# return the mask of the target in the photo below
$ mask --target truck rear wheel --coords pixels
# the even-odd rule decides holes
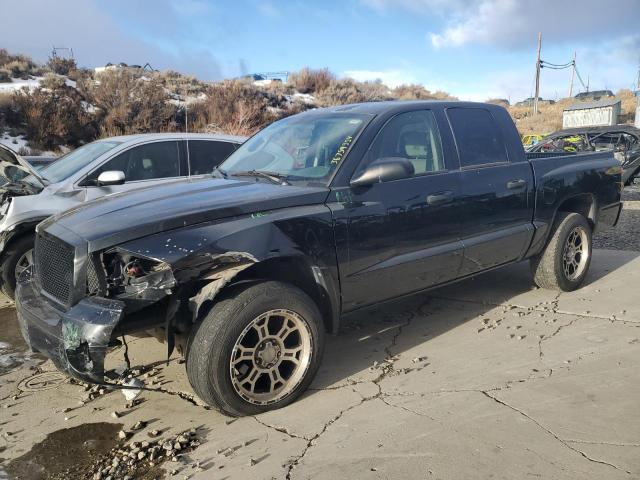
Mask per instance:
[[[583,216],[576,213],[559,212],[554,225],[554,230],[552,236],[543,252],[531,260],[531,267],[535,282],[539,287],[564,291],[573,291],[582,284],[588,272],[592,254],[592,232],[589,223]]]
[[[186,356],[187,375],[194,390],[203,401],[231,416],[253,415],[282,407],[292,402],[304,392],[317,372],[320,362],[324,345],[324,331],[321,315],[315,303],[304,293],[294,286],[274,281],[267,281],[232,291],[223,299],[215,304],[191,333]]]
[[[10,243],[2,258],[1,272],[2,278],[2,292],[8,297],[13,300],[15,296],[16,281],[18,276],[25,270],[31,266],[33,262],[34,234],[28,234]]]

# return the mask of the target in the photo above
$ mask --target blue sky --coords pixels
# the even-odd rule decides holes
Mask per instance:
[[[640,0],[532,1],[500,0],[338,0],[312,1],[240,0],[229,1],[187,0],[58,0],[54,2],[42,0],[0,1],[3,17],[21,20],[3,25],[0,46],[45,61],[52,45],[73,47],[78,63],[89,68],[110,62],[151,63],[155,68],[179,70],[209,81],[248,73],[328,67],[333,73],[362,80],[380,79],[392,86],[401,83],[420,83],[432,90],[441,89],[465,99],[482,100],[495,96],[519,100],[532,94],[537,31],[543,31],[543,59],[564,64],[577,51],[577,66],[585,82],[589,77],[591,89],[632,87],[640,62]],[[541,94],[551,98],[567,96],[570,72],[543,70]]]

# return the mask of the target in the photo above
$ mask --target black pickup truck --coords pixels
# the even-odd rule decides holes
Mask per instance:
[[[325,333],[337,333],[344,314],[385,301],[459,280],[514,262],[530,260],[534,280],[539,286],[567,291],[577,288],[586,277],[592,253],[591,238],[594,229],[616,224],[621,208],[621,167],[610,152],[562,156],[539,153],[526,157],[513,121],[501,106],[460,102],[384,102],[342,106],[310,111],[273,123],[246,142],[207,179],[177,181],[162,186],[104,198],[47,219],[38,226],[33,270],[22,273],[17,293],[17,308],[24,336],[32,348],[50,357],[59,368],[87,382],[109,382],[111,372],[104,364],[106,350],[119,344],[119,336],[151,331],[185,356],[187,373],[194,390],[206,402],[231,415],[255,414],[294,402],[314,378],[322,355]]]

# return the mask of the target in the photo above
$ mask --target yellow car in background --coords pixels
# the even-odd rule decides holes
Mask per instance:
[[[526,135],[522,135],[521,138],[523,146],[531,146],[536,144],[549,134],[528,134]]]

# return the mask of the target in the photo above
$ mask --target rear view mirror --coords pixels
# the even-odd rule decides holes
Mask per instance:
[[[97,179],[97,185],[100,186],[121,185],[125,183],[125,175],[123,171],[105,171],[100,174]]]
[[[413,176],[415,172],[413,164],[407,159],[399,157],[385,157],[372,162],[364,171],[352,179],[350,183],[351,187],[358,187],[371,185],[377,183],[386,182],[406,178]]]

